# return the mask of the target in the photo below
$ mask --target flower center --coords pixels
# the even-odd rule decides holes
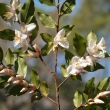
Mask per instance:
[[[13,15],[14,14],[10,12],[6,12],[6,13],[7,14],[3,15],[6,19],[10,19]]]
[[[15,34],[14,40],[20,40],[19,36]]]

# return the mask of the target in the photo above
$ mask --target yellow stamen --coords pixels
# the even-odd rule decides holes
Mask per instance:
[[[10,12],[6,12],[6,13],[7,14],[3,15],[6,19],[10,19],[13,15],[14,14]]]
[[[19,38],[18,35],[15,35],[14,39],[17,40],[21,39]]]

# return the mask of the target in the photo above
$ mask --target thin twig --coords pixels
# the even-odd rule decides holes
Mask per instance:
[[[64,79],[64,82],[63,80],[61,84],[59,84],[58,88],[60,88],[68,79],[71,75],[68,76],[68,77]]]
[[[50,98],[51,97],[45,96],[43,96],[52,102],[56,105],[57,105],[57,102]]]
[[[39,57],[40,59],[47,69],[51,74],[54,74],[54,72],[52,72],[52,71],[44,61],[40,55]]]

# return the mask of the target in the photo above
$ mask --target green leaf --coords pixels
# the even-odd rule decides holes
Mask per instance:
[[[0,15],[3,19],[5,17],[3,15],[7,14],[6,13],[6,8],[5,8],[7,4],[3,3],[0,3]]]
[[[5,87],[9,86],[9,83],[7,81],[9,78],[9,76],[0,76],[0,89],[7,88]]]
[[[74,56],[72,53],[66,50],[65,51],[65,59],[67,64],[69,65],[73,56]]]
[[[10,48],[9,48],[7,52],[6,51],[5,59],[5,63],[9,66],[13,66],[14,62],[14,57],[13,53]]]
[[[77,75],[71,75],[71,79],[74,80],[78,80],[82,81],[81,75],[79,74]]]
[[[27,56],[27,53],[22,51],[22,48],[19,48],[12,53],[17,55],[18,56],[22,56],[20,57]]]
[[[37,100],[40,100],[42,98],[42,94],[41,96],[40,92],[36,92],[31,98],[31,103],[32,103]]]
[[[5,95],[8,96],[12,95],[15,96],[19,96],[25,94],[27,92],[20,92],[21,90],[24,86],[22,85],[15,85],[12,87],[11,88],[7,94]]]
[[[63,4],[60,11],[61,15],[61,16],[66,15],[71,13],[74,8],[75,4],[75,0],[66,0]]]
[[[87,43],[89,47],[91,42],[91,41],[95,43],[97,42],[97,38],[96,34],[92,31],[88,34],[87,39]]]
[[[47,43],[41,50],[41,55],[44,56],[48,55],[51,51],[53,47],[53,43],[51,42],[49,43]]]
[[[5,29],[5,30],[0,31],[0,38],[4,40],[8,40],[13,41],[15,36],[15,32],[14,31],[9,29]]]
[[[0,62],[2,62],[3,58],[3,51],[1,47],[0,48]]]
[[[50,6],[55,6],[55,0],[39,0],[39,2],[45,5]]]
[[[37,36],[39,29],[39,27],[36,19],[35,16],[31,16],[28,20],[28,23],[26,24],[35,23],[36,26],[31,32],[32,35],[28,38],[30,38],[30,42],[32,42]]]
[[[64,77],[68,77],[69,75],[67,71],[67,67],[65,65],[61,65],[61,69],[60,67],[62,73]]]
[[[43,81],[40,86],[40,90],[42,95],[47,96],[49,93],[49,88],[46,82],[44,81]]]
[[[96,88],[96,92],[98,93],[103,91],[107,91],[108,90],[110,86],[110,82],[108,81],[110,81],[110,77],[109,77],[102,79],[98,84]]]
[[[82,103],[82,99],[83,101],[82,97],[82,93],[81,92],[77,90],[74,95],[73,104],[74,102],[75,107],[79,107]]]
[[[53,42],[53,38],[50,34],[44,33],[42,33],[40,34],[44,42],[49,43],[49,42]]]
[[[38,15],[40,19],[42,24],[46,27],[51,28],[55,28],[55,24],[56,24],[54,20],[53,21],[52,17],[46,14],[38,12]]]
[[[79,56],[83,56],[85,54],[86,48],[86,42],[84,38],[76,33],[75,32],[75,37],[73,39],[73,46],[75,47],[76,51],[76,52]]]
[[[84,69],[89,72],[97,71],[97,70],[101,69],[105,69],[105,67],[104,67],[100,64],[96,62],[94,65],[93,69],[91,71],[91,67],[89,66],[85,67]]]
[[[27,67],[26,63],[24,59],[20,57],[18,57],[18,69],[17,74],[24,76],[25,79],[27,72]]]
[[[35,11],[34,2],[33,0],[26,0],[26,1],[23,6],[20,12],[21,21],[25,23],[26,25],[27,21],[29,21],[30,17],[32,17],[33,16]]]
[[[75,25],[67,25],[61,28],[65,30],[65,36],[67,36],[71,33],[74,26]]]
[[[94,82],[95,78],[94,77],[90,79],[85,85],[83,92],[84,97],[86,101],[90,98],[93,98],[95,90],[95,86]]]
[[[30,74],[30,82],[35,85],[37,89],[39,88],[40,84],[40,82],[39,77],[37,73],[33,68]]]

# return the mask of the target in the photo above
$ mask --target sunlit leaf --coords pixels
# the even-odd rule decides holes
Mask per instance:
[[[73,39],[73,46],[75,47],[76,51],[76,52],[79,56],[83,56],[85,54],[86,48],[86,42],[84,38],[76,33],[75,34],[75,35]]]
[[[25,23],[26,25],[27,21],[29,21],[30,17],[32,17],[33,16],[35,11],[34,2],[33,0],[26,0],[26,1],[23,6],[20,12],[21,21]]]
[[[40,2],[41,3],[48,6],[55,6],[55,0],[39,0]]]
[[[14,56],[12,51],[10,50],[12,49],[8,49],[7,53],[6,51],[5,59],[5,63],[8,65],[12,66],[14,63]]]
[[[47,96],[49,93],[49,88],[46,82],[44,81],[43,81],[40,86],[40,90],[42,95]]]
[[[65,31],[65,36],[67,36],[71,33],[74,26],[75,25],[67,25],[63,27],[62,27]]]
[[[9,86],[9,83],[7,81],[9,78],[9,76],[0,76],[0,89],[7,88],[5,87]]]
[[[1,47],[0,48],[0,62],[2,62],[3,58],[3,51]]]
[[[5,17],[3,15],[7,14],[6,13],[6,7],[5,9],[6,5],[5,3],[0,3],[0,15],[3,19]]]
[[[88,46],[90,46],[90,42],[93,41],[95,44],[97,42],[97,38],[96,34],[92,31],[88,34],[87,38],[87,42]]]
[[[74,95],[73,104],[74,102],[75,107],[79,107],[82,103],[82,99],[83,101],[82,97],[82,93],[78,90],[77,90]]]
[[[25,79],[27,72],[27,67],[26,63],[24,59],[20,57],[18,57],[18,69],[17,74],[24,76]]]
[[[7,96],[13,95],[14,96],[19,96],[25,94],[27,92],[20,92],[23,87],[23,85],[13,85],[15,86],[11,87],[9,91],[6,95]]]
[[[18,48],[17,50],[13,51],[13,54],[16,54],[18,56],[23,56],[21,57],[26,56],[27,56],[27,53],[22,51],[22,48]]]
[[[71,79],[74,80],[78,80],[82,81],[81,75],[79,74],[77,75],[71,75]]]
[[[38,92],[36,92],[31,98],[31,103],[35,102],[34,101],[42,99],[42,95]]]
[[[75,4],[75,0],[66,0],[63,4],[60,11],[61,16],[66,15],[71,13],[74,8]]]
[[[72,53],[66,50],[65,51],[65,59],[67,64],[69,65],[73,56],[74,56]]]
[[[48,43],[53,41],[53,37],[49,34],[45,33],[42,33],[40,34],[44,42]]]
[[[9,29],[5,29],[5,30],[0,31],[0,38],[4,40],[8,40],[13,41],[15,36],[15,32],[13,30]]]
[[[49,43],[47,43],[41,50],[41,55],[44,56],[48,55],[51,51],[53,47],[53,43],[51,42]]]
[[[55,24],[56,24],[52,17],[46,14],[38,12],[38,15],[40,19],[42,24],[46,27],[51,28],[55,28]]]
[[[98,84],[96,88],[96,89],[97,94],[100,90],[100,92],[105,91],[107,91],[109,89],[110,85],[110,77],[108,77],[103,79],[98,83]]]
[[[33,68],[30,74],[30,82],[35,85],[37,89],[39,88],[40,84],[40,82],[39,77],[37,73]]]
[[[89,66],[85,67],[84,69],[89,72],[91,72],[96,71],[100,69],[104,69],[106,67],[104,67],[100,64],[99,63],[95,63],[92,70],[91,71],[91,67]]]
[[[92,78],[88,81],[86,83],[84,88],[83,93],[85,100],[89,100],[88,99],[93,97],[94,95],[95,90],[95,86],[94,82],[95,78],[94,77]]]
[[[66,65],[61,65],[61,68],[60,68],[63,76],[66,77],[70,76],[69,75],[67,71],[67,69]]]

